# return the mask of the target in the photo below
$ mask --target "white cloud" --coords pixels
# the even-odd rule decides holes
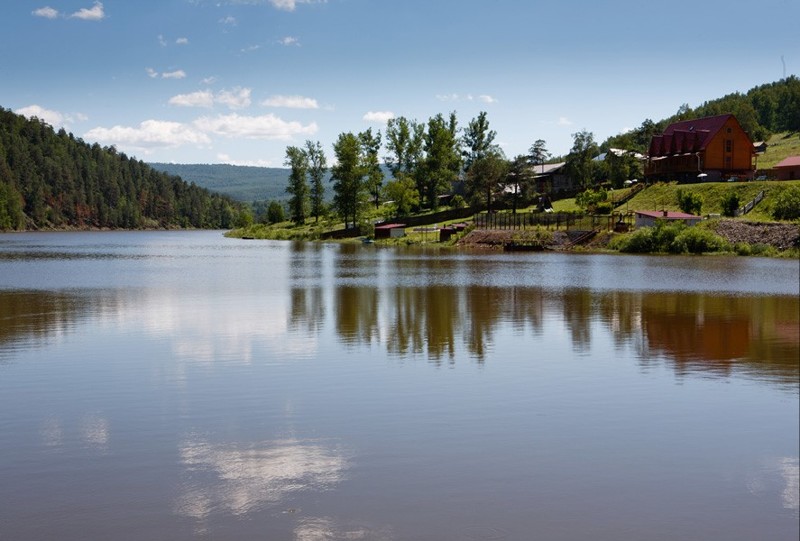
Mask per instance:
[[[473,101],[474,97],[470,94],[462,95],[455,93],[449,94],[440,94],[435,97],[440,101],[448,102],[453,101]]]
[[[363,116],[363,120],[370,122],[385,123],[390,119],[394,118],[394,113],[389,111],[370,111]]]
[[[284,46],[300,46],[300,43],[297,37],[287,36],[278,41],[278,43]]]
[[[242,137],[250,139],[268,139],[287,140],[296,135],[313,135],[319,130],[315,122],[305,126],[298,122],[287,122],[271,114],[260,116],[241,116],[234,113],[229,115],[219,115],[213,118],[209,117],[202,117],[194,122],[195,127],[201,131],[208,132],[227,137]]]
[[[159,35],[158,38],[158,39],[160,46],[165,47],[167,46],[167,42],[163,35]]]
[[[186,77],[186,73],[182,70],[174,70],[176,71],[161,73],[161,77],[165,79],[182,79]]]
[[[317,109],[320,108],[316,99],[295,95],[295,96],[274,95],[261,102],[261,106],[291,108],[300,109]]]
[[[289,11],[295,11],[297,4],[327,3],[327,0],[269,0],[270,3],[276,8],[280,10]]]
[[[55,19],[59,17],[60,13],[55,9],[48,6],[46,6],[41,8],[37,9],[32,12],[32,15],[45,18],[51,19]]]
[[[78,11],[73,13],[69,18],[76,18],[84,20],[97,21],[105,19],[105,14],[102,2],[96,1],[92,8],[83,8]]]
[[[190,43],[189,42],[188,38],[184,37],[179,37],[181,38],[177,38],[175,42],[178,45],[187,45]]]
[[[169,104],[184,107],[205,107],[209,108],[213,106],[214,102],[214,98],[213,94],[209,89],[204,91],[199,91],[187,94],[182,94],[174,96],[169,100]]]
[[[213,76],[210,76],[203,79],[202,79],[201,83],[205,85],[209,85],[214,84],[217,80],[217,78]]]
[[[87,116],[81,113],[62,113],[58,111],[48,109],[36,104],[34,104],[14,111],[18,114],[31,118],[35,117],[56,128],[69,128],[69,125],[74,122],[82,122],[88,120]]]
[[[239,109],[248,107],[251,103],[251,88],[246,88],[237,87],[229,91],[227,90],[220,91],[215,98],[215,102],[228,106],[231,109]]]
[[[231,16],[227,16],[219,20],[218,22],[224,25],[229,26],[235,26],[237,25],[237,21],[235,17]]]
[[[86,140],[95,140],[106,144],[143,150],[146,154],[149,149],[161,147],[175,147],[185,144],[205,145],[210,143],[210,138],[204,133],[182,123],[154,120],[148,120],[140,123],[138,127],[115,126],[111,128],[96,127],[85,134]]]
[[[241,49],[242,54],[243,53],[247,53],[256,51],[260,49],[261,49],[261,45],[252,45]]]
[[[35,117],[46,122],[48,124],[55,127],[61,127],[64,122],[64,115],[57,111],[47,109],[35,104],[14,111],[18,114],[31,118]]]
[[[490,95],[484,95],[486,94],[478,96],[480,97],[478,98],[483,102],[488,104],[497,103],[497,99],[493,97]]]
[[[231,165],[239,166],[262,167],[272,167],[272,162],[268,160],[258,159],[260,160],[247,160],[243,161],[237,160],[232,159],[228,154],[221,153],[217,155],[217,161]]]
[[[569,126],[573,125],[573,122],[568,119],[569,118],[563,117],[559,117],[558,122],[557,120],[557,125],[562,126]]]
[[[150,78],[156,78],[160,75],[155,70],[149,67],[147,69],[146,67],[146,72]]]

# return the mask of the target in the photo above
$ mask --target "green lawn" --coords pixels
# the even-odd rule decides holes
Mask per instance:
[[[757,169],[768,169],[773,167],[782,160],[787,157],[800,155],[800,133],[780,133],[772,136],[767,142],[768,147],[765,153],[757,157]]]
[[[703,200],[701,214],[722,214],[722,199],[733,190],[738,194],[741,206],[754,199],[761,190],[765,190],[765,198],[749,213],[741,218],[752,221],[773,221],[771,214],[772,201],[781,192],[791,186],[800,186],[800,181],[758,181],[754,182],[732,182],[704,183],[679,185],[675,183],[659,183],[649,187],[637,195],[623,207],[631,211],[640,210],[679,210],[676,190],[680,189],[698,194]]]

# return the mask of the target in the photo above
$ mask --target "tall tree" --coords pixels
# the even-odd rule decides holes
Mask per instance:
[[[389,120],[387,124],[386,135],[386,147],[389,152],[385,159],[394,177],[398,178],[402,175],[412,175],[421,162],[425,126],[415,121],[410,121],[404,117],[397,117]]]
[[[585,130],[572,134],[574,142],[571,150],[566,159],[565,169],[568,175],[584,189],[589,187],[592,181],[593,159],[598,154],[598,148],[592,133]]]
[[[324,195],[325,193],[324,180],[327,169],[327,164],[326,157],[320,142],[313,142],[309,140],[306,144],[305,152],[308,160],[308,172],[310,179],[310,192],[311,214],[315,219],[317,223],[319,218],[325,211]]]
[[[535,176],[534,165],[529,155],[519,155],[508,164],[506,176],[504,185],[508,188],[507,193],[509,193],[512,200],[512,205],[513,213],[516,214],[520,200],[528,199],[534,190],[534,180]]]
[[[438,208],[438,199],[439,195],[446,193],[457,178],[461,167],[461,157],[460,146],[457,135],[458,128],[454,111],[446,121],[441,113],[429,119],[423,145],[425,153],[424,167],[420,168],[416,178],[418,190],[430,208]]]
[[[472,164],[467,173],[467,184],[470,188],[473,201],[482,197],[486,205],[487,212],[490,211],[494,194],[504,188],[508,172],[508,163],[503,155],[501,150],[498,148],[487,153],[477,158]]]
[[[333,205],[345,223],[345,227],[356,226],[364,199],[364,181],[365,171],[362,158],[362,146],[358,136],[350,132],[340,134],[334,145],[334,152],[336,159],[336,163],[331,169],[331,180],[334,184],[334,194]]]
[[[542,174],[544,171],[543,166],[547,160],[551,155],[547,149],[545,140],[541,139],[537,139],[529,149],[530,162],[534,165],[542,166]]]
[[[497,133],[489,128],[489,123],[486,111],[481,111],[478,116],[470,121],[464,131],[462,139],[464,148],[462,154],[464,161],[464,167],[467,172],[472,164],[477,160],[496,150],[497,146],[493,143]]]
[[[381,145],[381,131],[373,135],[371,127],[358,135],[361,142],[366,179],[365,180],[367,190],[372,197],[376,209],[379,208],[383,185],[384,174],[381,168],[378,155]]]
[[[299,147],[289,146],[286,150],[286,158],[285,163],[290,169],[289,181],[286,190],[291,196],[289,200],[290,219],[297,224],[302,224],[305,222],[308,205],[309,190],[307,180],[307,173],[309,168],[308,157],[305,151]]]

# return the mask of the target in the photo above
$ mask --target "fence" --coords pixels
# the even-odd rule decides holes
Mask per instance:
[[[764,197],[765,193],[762,189],[753,200],[748,203],[743,207],[738,209],[735,214],[737,216],[741,216],[750,212]]]
[[[496,213],[483,213],[475,215],[473,219],[476,228],[481,229],[514,230],[523,230],[529,228],[543,227],[549,230],[579,230],[586,231],[598,229],[610,230],[615,228],[616,224],[621,222],[631,225],[633,221],[633,214],[616,213],[609,215],[589,215],[569,213],[520,213],[516,214]]]

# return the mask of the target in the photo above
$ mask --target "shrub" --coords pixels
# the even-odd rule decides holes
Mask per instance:
[[[675,253],[689,253],[696,254],[725,251],[730,249],[730,245],[722,237],[707,229],[696,227],[688,227],[679,232],[679,233],[670,244],[670,252]]]
[[[613,210],[613,205],[609,202],[602,202],[595,205],[594,212],[597,214],[611,214]]]
[[[724,196],[721,203],[723,216],[730,217],[736,216],[740,203],[739,195],[735,191],[731,190]]]
[[[777,196],[772,209],[772,214],[775,219],[782,220],[792,220],[800,218],[800,186],[793,186],[781,192]]]
[[[285,221],[285,214],[283,206],[280,202],[276,201],[271,201],[268,207],[267,212],[267,219],[270,224],[273,224]]]
[[[451,201],[451,207],[457,209],[465,208],[466,206],[466,202],[462,196],[458,194],[454,195]]]
[[[679,207],[683,212],[691,214],[699,215],[702,209],[703,201],[701,196],[692,192],[686,191],[679,189],[676,193]]]

